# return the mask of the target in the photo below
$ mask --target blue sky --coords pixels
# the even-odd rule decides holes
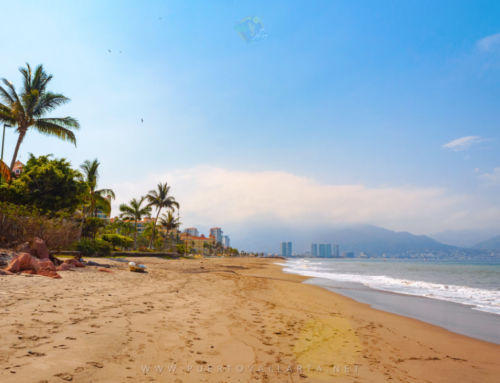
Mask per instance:
[[[117,203],[145,193],[161,180],[168,180],[184,209],[184,224],[205,227],[217,224],[238,227],[281,221],[331,223],[372,223],[395,229],[429,234],[449,230],[500,230],[500,158],[500,3],[496,1],[241,1],[1,1],[3,17],[0,28],[4,53],[0,62],[0,75],[20,85],[18,67],[29,61],[33,66],[41,62],[54,77],[51,88],[70,97],[72,102],[54,113],[78,117],[82,127],[77,137],[78,147],[31,132],[21,148],[21,159],[48,152],[69,158],[75,166],[95,156],[102,162],[101,185],[117,188]],[[246,17],[260,17],[267,37],[249,43],[240,37],[235,25]],[[335,193],[345,185],[355,185],[368,192],[349,193],[349,201]],[[257,207],[249,214],[223,214],[219,211],[244,211],[239,200],[252,201]],[[291,182],[273,197],[268,196],[275,182]],[[241,188],[226,195],[226,186],[241,176]],[[6,158],[10,158],[15,135],[7,133]],[[396,208],[390,204],[393,190],[405,197]],[[357,210],[366,204],[377,207],[371,215]],[[447,148],[442,145],[464,137],[474,137]],[[273,210],[273,198],[286,201],[281,209]],[[309,196],[302,196],[296,181],[307,188]],[[436,191],[441,199],[430,202],[428,194]],[[384,198],[369,196],[372,191],[382,191]],[[345,210],[344,216],[337,214],[340,204]],[[248,180],[262,186],[257,191]],[[316,190],[322,197],[311,199]]]

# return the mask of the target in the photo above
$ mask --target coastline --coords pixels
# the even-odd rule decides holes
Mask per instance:
[[[309,278],[305,283],[319,286],[333,292],[353,299],[358,302],[368,304],[372,308],[415,319],[443,328],[458,334],[500,345],[500,315],[482,311],[474,310],[474,306],[438,299],[434,299],[426,297],[376,289],[357,283],[340,283],[335,281],[318,278]]]
[[[278,382],[300,381],[323,382],[329,380],[367,382],[403,381],[414,382],[496,381],[500,375],[500,367],[497,362],[500,346],[454,333],[418,320],[382,311],[323,288],[302,282],[308,278],[283,272],[276,259],[235,258],[188,260],[168,260],[141,257],[138,261],[147,265],[149,273],[144,275],[128,272],[124,263],[105,258],[98,261],[112,264],[112,273],[99,272],[93,268],[63,272],[60,281],[37,276],[18,276],[2,277],[0,325],[3,330],[0,345],[0,381],[5,382],[59,382],[156,381],[191,382],[249,381]]]

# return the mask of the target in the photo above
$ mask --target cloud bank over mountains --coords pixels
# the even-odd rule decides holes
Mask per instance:
[[[196,226],[205,229],[213,225],[221,226],[230,232],[232,227],[252,229],[260,225],[285,225],[290,227],[311,229],[338,225],[371,224],[398,231],[408,231],[418,234],[427,234],[448,230],[480,229],[495,226],[500,228],[500,209],[469,195],[455,193],[444,188],[420,187],[371,187],[363,185],[324,184],[313,179],[282,171],[241,171],[209,166],[197,166],[192,168],[177,170],[163,174],[152,174],[137,182],[130,182],[112,185],[119,193],[113,205],[113,215],[119,214],[118,205],[145,194],[159,182],[167,181],[172,187],[172,193],[181,204],[181,221],[184,226]]]

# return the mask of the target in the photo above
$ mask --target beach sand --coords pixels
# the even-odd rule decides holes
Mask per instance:
[[[169,260],[143,258],[138,261],[147,265],[149,272],[145,274],[128,272],[126,264],[111,260],[97,260],[113,265],[111,273],[100,272],[94,266],[60,273],[63,279],[56,280],[39,276],[0,276],[0,382],[254,382],[498,382],[500,378],[500,346],[459,335],[419,321],[378,310],[315,286],[301,283],[302,277],[283,273],[276,260],[243,258],[227,259]]]

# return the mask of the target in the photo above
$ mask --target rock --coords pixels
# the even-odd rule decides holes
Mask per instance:
[[[62,263],[61,265],[57,266],[56,270],[59,271],[67,271],[72,269],[72,266],[71,265],[66,263]]]
[[[25,242],[16,247],[16,252],[21,253],[31,253],[31,247],[29,242]]]
[[[28,253],[21,253],[13,259],[5,269],[7,271],[12,273],[16,273],[24,271],[33,271],[36,273],[40,267],[38,259],[34,258]]]
[[[36,257],[40,259],[49,259],[49,250],[45,242],[45,241],[38,237],[33,238],[33,244],[31,254]]]
[[[59,274],[57,274],[56,269],[54,265],[49,259],[45,259],[39,260],[27,253],[21,253],[11,261],[7,267],[4,271],[11,273],[18,273],[20,272],[28,274],[36,274],[45,276],[53,278],[61,278]]]
[[[39,261],[39,263],[40,267],[37,273],[39,275],[41,275],[57,279],[61,278],[62,277],[58,274],[57,274],[55,265],[48,259],[47,259]]]

